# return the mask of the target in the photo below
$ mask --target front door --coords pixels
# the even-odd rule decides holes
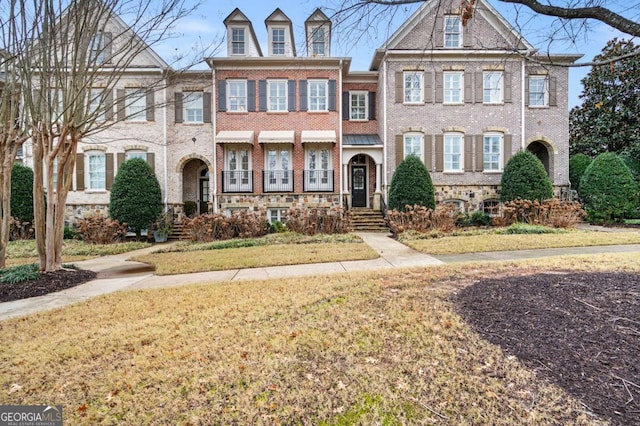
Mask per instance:
[[[199,182],[200,183],[199,188],[199,201],[200,199],[199,212],[200,214],[204,214],[208,213],[209,191],[209,174],[207,169],[204,169],[201,174]]]
[[[366,187],[367,189],[366,168],[364,165],[353,165],[352,168],[352,207],[366,207],[367,203],[367,194]]]

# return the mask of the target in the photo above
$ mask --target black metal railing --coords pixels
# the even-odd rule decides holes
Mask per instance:
[[[253,170],[243,170],[239,171],[222,171],[222,182],[223,192],[228,193],[249,193],[253,192]]]
[[[263,174],[263,192],[293,192],[294,186],[294,175],[292,170],[266,170],[262,172]]]
[[[334,192],[334,170],[303,170],[303,192]]]

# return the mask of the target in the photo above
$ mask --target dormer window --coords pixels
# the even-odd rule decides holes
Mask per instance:
[[[321,27],[313,29],[312,36],[312,55],[317,56],[325,56],[325,29]]]
[[[272,55],[285,55],[285,28],[273,28],[272,31]]]
[[[444,47],[449,48],[458,48],[462,46],[462,30],[461,21],[459,16],[449,15],[451,16],[445,16],[444,21]]]
[[[232,36],[232,55],[245,55],[245,32],[244,28],[231,28]]]

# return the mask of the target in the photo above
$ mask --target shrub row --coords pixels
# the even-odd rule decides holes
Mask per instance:
[[[582,208],[581,204],[577,202],[563,201],[556,199],[548,199],[541,202],[537,200],[532,201],[519,199],[505,203],[502,212],[502,216],[494,219],[494,224],[498,226],[507,226],[517,223],[526,223],[530,225],[539,225],[548,226],[556,228],[565,228],[572,227],[585,218],[586,214]]]
[[[128,227],[126,223],[121,223],[118,221],[98,214],[85,217],[77,223],[77,230],[83,241],[89,244],[110,244],[124,241],[126,236]]]
[[[265,235],[269,229],[265,211],[252,212],[244,210],[240,211],[234,211],[230,217],[220,213],[208,214],[199,215],[191,219],[186,219],[184,227],[191,241],[196,242],[210,242],[216,240],[224,240],[234,238],[246,238],[257,237]]]
[[[410,206],[405,206],[404,211],[394,210],[388,211],[387,216],[387,223],[393,234],[397,235],[407,231],[414,231],[424,233],[435,230],[442,232],[450,232],[457,227],[456,223],[458,215],[457,209],[452,204],[439,204],[433,209],[418,205]]]
[[[293,208],[289,209],[284,223],[287,229],[291,231],[306,235],[325,234],[337,234],[350,232],[351,228],[351,217],[350,212],[338,207],[333,207],[328,209],[316,208]]]

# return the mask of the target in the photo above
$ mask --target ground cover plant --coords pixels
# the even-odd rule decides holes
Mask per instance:
[[[260,238],[236,239],[194,244],[182,242],[173,247],[152,253],[134,257],[134,260],[154,265],[156,274],[161,275],[258,267],[371,259],[379,257],[378,253],[353,234],[341,234],[335,235],[317,234],[309,236],[288,232],[267,235]]]
[[[497,277],[527,278],[537,271],[568,272],[614,270],[640,273],[636,253],[593,257],[585,256],[483,265],[469,265],[265,281],[191,286],[169,289],[117,293],[58,310],[0,323],[0,340],[6,342],[0,355],[0,403],[40,404],[44,401],[62,402],[66,421],[72,424],[116,423],[121,424],[165,423],[170,424],[394,424],[593,425],[604,424],[571,395],[543,379],[515,357],[484,340],[458,315],[455,293],[476,282]]]

